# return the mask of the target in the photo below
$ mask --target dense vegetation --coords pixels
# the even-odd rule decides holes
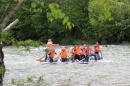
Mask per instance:
[[[13,39],[19,41],[24,41],[29,39],[46,43],[48,38],[52,39],[54,43],[64,44],[89,43],[94,43],[97,41],[102,44],[107,43],[119,43],[128,42],[130,41],[129,36],[130,38],[130,1],[128,0],[25,0],[24,2],[11,18],[8,23],[12,22],[13,20],[18,18],[20,22],[14,27],[5,35],[6,39],[7,42],[7,40],[11,40]],[[8,4],[8,0],[1,0],[0,3],[2,4],[0,8],[0,17],[5,8],[3,7]],[[51,3],[52,4],[56,3],[56,5],[55,9],[59,9],[58,10],[52,10],[50,4]],[[53,15],[48,14],[51,12],[53,11]],[[16,1],[18,0],[13,0]]]

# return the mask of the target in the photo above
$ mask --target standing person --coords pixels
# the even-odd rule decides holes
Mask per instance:
[[[49,59],[49,63],[50,61],[51,63],[55,61],[53,59],[56,54],[57,56],[57,53],[56,53],[54,48],[52,48],[51,50],[50,48],[50,53],[48,55]]]
[[[98,42],[96,42],[95,47],[96,45],[99,50],[100,48],[100,46]]]
[[[62,49],[60,53],[61,60],[62,62],[66,62],[67,60],[67,53],[66,49]]]
[[[46,45],[48,48],[52,48],[59,45],[60,44],[53,44],[52,40],[50,39],[48,39],[48,41]]]
[[[102,53],[99,47],[100,46],[95,45],[94,48],[95,54],[97,58],[97,60],[100,60],[101,59],[99,54],[100,52],[102,56]]]
[[[53,47],[53,43],[51,39],[48,39],[48,41],[46,45],[48,48],[52,48]]]

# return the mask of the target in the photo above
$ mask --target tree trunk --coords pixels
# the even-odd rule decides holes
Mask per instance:
[[[0,86],[3,86],[3,81],[5,70],[4,59],[4,55],[2,49],[3,47],[1,43],[0,45]]]

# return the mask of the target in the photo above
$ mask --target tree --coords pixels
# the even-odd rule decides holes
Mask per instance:
[[[25,0],[10,0],[8,4],[8,1],[2,0],[1,2],[5,3],[3,6],[2,4],[3,8],[5,4],[6,5],[5,7],[7,8],[3,9],[2,8],[3,13],[0,18],[0,27],[1,31],[0,34],[1,32],[0,36],[1,34],[0,38],[1,40],[0,51],[1,49],[0,54],[0,67],[5,67],[4,64],[4,55],[2,49],[2,41],[4,40],[4,36],[5,32],[9,31],[12,27],[16,25],[19,21],[18,19],[15,20],[11,23],[9,23],[10,18],[12,17],[15,12],[21,5],[24,1],[27,1]],[[66,15],[59,9],[59,5],[54,3],[50,4],[49,3],[50,12],[47,12],[48,21],[52,22],[55,19],[63,19],[63,24],[67,24],[65,25],[70,29],[74,26],[73,23],[69,22],[69,20],[68,20]],[[42,7],[44,6],[44,2],[41,0],[32,0],[31,4],[31,8],[30,8],[32,12],[37,13],[42,12]],[[24,45],[25,47],[29,45],[34,46],[32,45],[37,46],[39,45],[38,43],[40,42],[33,43],[31,43],[35,41],[29,40],[25,41],[21,41],[15,44],[21,45],[20,46]],[[4,75],[3,75],[5,71],[1,71],[3,72],[0,71],[0,75],[1,73],[0,79],[0,83],[2,86],[2,83]],[[12,40],[14,41],[10,40],[13,42],[18,41],[16,40]],[[28,48],[27,49],[28,51]]]
[[[14,7],[13,8],[12,5],[14,5],[15,4],[12,4],[14,0],[10,0],[9,4],[7,4],[7,7],[4,12],[0,18],[0,25],[1,33],[1,37],[2,39],[2,34],[10,29],[12,29],[10,28],[14,26],[20,21],[17,19],[11,23],[7,26],[6,26],[9,20],[14,13],[19,7],[23,2],[25,0],[21,0],[17,3],[16,3]],[[1,67],[0,72],[0,85],[2,85],[3,78],[4,76],[4,72],[6,71],[3,71],[5,67],[4,62],[4,55],[2,49],[2,42],[1,40],[0,49],[0,69]],[[12,6],[12,8],[10,11],[10,9]]]

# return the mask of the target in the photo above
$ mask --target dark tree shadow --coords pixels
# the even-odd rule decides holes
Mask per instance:
[[[4,45],[0,44],[0,86],[3,86],[3,82],[4,74],[6,70],[5,71],[4,58],[4,54],[2,50],[3,46]]]

